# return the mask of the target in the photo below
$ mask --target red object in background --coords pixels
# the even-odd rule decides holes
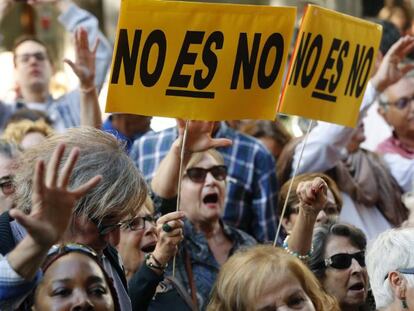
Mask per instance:
[[[49,30],[51,25],[51,18],[49,16],[45,15],[46,16],[41,16],[40,20],[41,28],[44,30]]]

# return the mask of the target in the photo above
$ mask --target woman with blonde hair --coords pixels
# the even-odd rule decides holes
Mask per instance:
[[[53,128],[42,119],[34,121],[26,119],[17,122],[11,123],[6,127],[3,134],[3,138],[16,144],[20,145],[23,149],[27,149],[44,141],[49,136],[54,132]]]
[[[335,300],[324,292],[315,276],[300,260],[281,249],[268,245],[261,245],[236,253],[223,265],[212,292],[212,296],[207,311],[254,311],[283,310],[300,310],[305,311],[314,310],[323,311],[340,310]]]

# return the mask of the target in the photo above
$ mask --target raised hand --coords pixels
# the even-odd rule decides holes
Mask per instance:
[[[68,59],[64,60],[72,69],[79,79],[80,81],[81,88],[88,89],[94,87],[95,83],[95,70],[96,52],[99,45],[99,39],[97,39],[91,51],[89,47],[88,34],[84,28],[81,27],[76,30],[75,35],[75,63]]]
[[[298,184],[296,191],[299,198],[299,204],[301,208],[305,214],[311,215],[316,217],[320,211],[324,208],[327,202],[327,193],[328,187],[325,181],[321,177],[317,177],[310,181],[302,182]]]
[[[232,144],[231,140],[222,138],[218,139],[212,138],[211,134],[214,128],[215,122],[201,121],[189,121],[189,124],[187,133],[187,137],[185,145],[185,150],[189,152],[199,152],[207,150],[213,148],[223,147],[228,146]],[[177,124],[179,135],[179,139],[183,140],[182,139],[184,132],[185,125],[185,121],[177,119]]]
[[[397,82],[410,71],[414,69],[414,64],[408,64],[402,65],[401,63],[407,55],[409,53],[414,50],[414,36],[406,36],[401,38],[395,43],[392,46],[385,55],[376,73],[371,80],[376,89],[380,92],[384,91],[387,87]]]
[[[178,245],[183,239],[183,232],[184,222],[183,224],[184,212],[173,212],[165,215],[161,217],[157,220],[157,225],[156,230],[158,239],[153,255],[160,263],[164,265],[169,262],[171,258],[175,255],[178,249]],[[167,231],[165,225],[167,224]]]
[[[71,218],[74,207],[77,201],[100,182],[102,176],[95,176],[75,190],[69,190],[68,188],[71,175],[79,155],[79,148],[73,148],[59,174],[59,164],[63,157],[65,149],[64,145],[60,143],[55,150],[49,162],[45,173],[45,163],[40,159],[36,164],[33,181],[32,206],[31,212],[28,216],[19,210],[15,209],[10,210],[10,215],[14,218],[24,227],[35,242],[39,245],[52,245],[59,241],[66,230]]]

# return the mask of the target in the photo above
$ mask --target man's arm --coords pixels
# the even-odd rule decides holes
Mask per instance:
[[[96,17],[87,11],[79,8],[76,4],[68,0],[57,0],[56,3],[57,7],[61,14],[59,20],[66,30],[75,35],[75,31],[80,27],[84,28],[88,36],[88,42],[93,43],[98,39],[100,43],[96,53],[96,65],[95,84],[99,93],[100,90],[105,80],[106,75],[112,59],[112,54],[113,50],[111,45],[99,28],[99,23]],[[49,0],[40,0],[36,2],[47,1]]]
[[[11,267],[7,258],[0,254],[0,310],[12,310],[16,309],[28,293],[34,289],[38,283],[41,277],[41,272],[39,271],[32,280],[28,281],[15,272],[13,268]]]
[[[85,29],[80,26],[75,33],[75,63],[65,58],[65,61],[72,69],[79,79],[80,83],[80,126],[91,126],[100,129],[102,126],[102,121],[97,92],[94,82],[95,76],[95,62],[97,49],[99,45],[99,40],[96,41],[92,50],[89,47],[88,37]]]

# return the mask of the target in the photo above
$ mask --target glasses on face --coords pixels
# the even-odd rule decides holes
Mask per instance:
[[[395,107],[400,110],[404,110],[408,108],[412,101],[413,103],[414,99],[414,96],[410,96],[412,97],[404,97],[400,98],[394,102],[389,104]]]
[[[147,222],[151,224],[155,225],[155,224],[159,217],[159,215],[151,216],[153,215],[147,215],[145,216],[138,216],[128,223],[127,223],[121,227],[123,229],[127,229],[133,231],[141,230],[145,229],[146,225]]]
[[[44,61],[47,59],[47,55],[43,52],[38,52],[34,53],[26,53],[18,55],[16,55],[16,59],[21,63],[28,63],[31,57],[32,57],[36,58],[34,59],[40,62]]]
[[[352,259],[354,259],[358,262],[361,267],[365,267],[365,254],[364,250],[353,254],[343,253],[336,254],[330,257],[331,258],[326,258],[324,261],[326,267],[331,267],[337,269],[346,269],[350,267],[352,263]]]
[[[224,165],[217,165],[207,169],[198,167],[194,167],[187,169],[186,174],[191,181],[198,183],[202,183],[204,182],[208,172],[210,172],[215,179],[219,181],[222,181],[226,179],[227,175],[227,167]]]
[[[103,236],[108,234],[113,231],[121,227],[121,226],[125,226],[129,221],[120,222],[111,224],[106,224],[102,222],[104,221],[99,221],[95,219],[91,218],[89,218],[97,227],[97,228],[99,235]]]
[[[6,196],[14,193],[15,189],[15,186],[13,181],[13,177],[12,175],[8,175],[0,178],[0,188],[3,194]]]
[[[397,271],[403,274],[414,274],[414,268],[400,268],[395,271]],[[385,281],[388,277],[388,274],[387,274],[384,279]]]

